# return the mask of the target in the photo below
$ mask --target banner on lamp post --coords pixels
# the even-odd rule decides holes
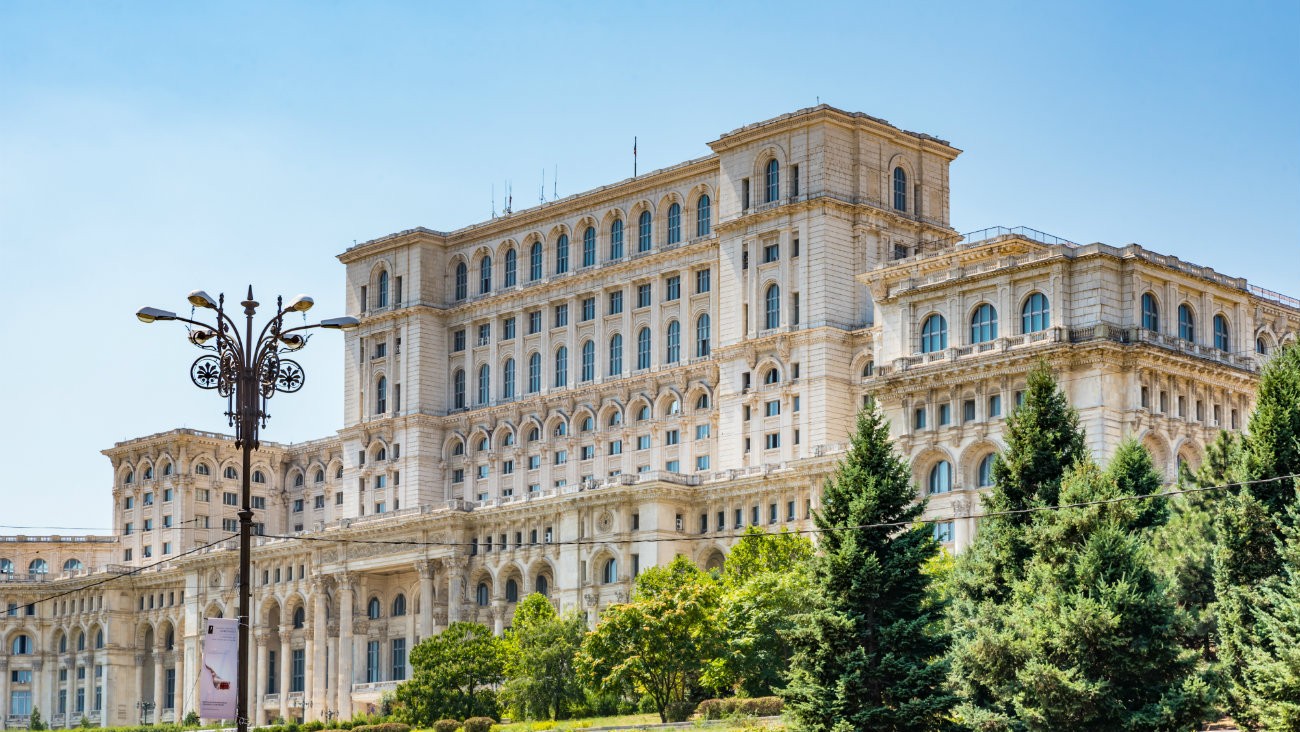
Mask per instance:
[[[237,715],[238,620],[233,618],[210,618],[203,621],[202,650],[203,666],[200,673],[199,715],[205,719],[235,719]]]

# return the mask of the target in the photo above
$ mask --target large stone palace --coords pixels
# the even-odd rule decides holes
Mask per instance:
[[[949,224],[949,167],[960,151],[943,140],[823,105],[736,129],[712,141],[707,156],[449,232],[416,227],[343,251],[348,309],[363,325],[346,336],[345,421],[336,434],[296,445],[263,443],[252,468],[255,520],[252,681],[254,720],[325,719],[367,710],[409,673],[409,652],[419,640],[461,619],[503,630],[522,596],[538,591],[594,620],[601,607],[627,598],[634,575],[681,554],[714,568],[745,527],[807,529],[824,481],[844,450],[857,408],[872,394],[885,407],[939,540],[956,550],[968,543],[1003,427],[1033,364],[1047,359],[1080,412],[1092,450],[1104,458],[1126,435],[1142,439],[1171,478],[1223,429],[1240,429],[1249,413],[1261,361],[1300,330],[1300,301],[1138,245],[1079,244],[1022,227],[960,235]],[[34,708],[57,727],[179,720],[196,709],[201,619],[236,613],[236,515],[241,474],[231,437],[178,428],[111,446],[113,537],[0,536],[0,723],[23,727]]]

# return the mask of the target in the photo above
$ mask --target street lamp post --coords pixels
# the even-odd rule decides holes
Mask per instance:
[[[193,361],[189,375],[198,388],[216,391],[227,400],[227,417],[242,455],[240,528],[238,634],[237,725],[239,732],[248,732],[249,607],[251,603],[250,552],[253,511],[251,507],[251,455],[259,446],[259,430],[267,421],[266,402],[278,392],[293,393],[301,389],[306,375],[299,364],[281,355],[303,349],[310,336],[299,333],[314,328],[349,330],[360,325],[356,318],[346,317],[327,319],[319,323],[285,328],[284,317],[293,313],[306,313],[314,304],[313,298],[300,294],[286,305],[277,297],[276,314],[264,325],[255,341],[253,319],[259,303],[254,300],[251,284],[246,299],[240,303],[246,320],[242,337],[238,323],[225,312],[223,294],[215,301],[202,290],[191,292],[187,298],[194,309],[203,308],[216,310],[215,325],[177,316],[174,312],[148,307],[137,310],[137,318],[145,323],[173,320],[186,323],[191,344],[211,352]]]
[[[305,693],[297,698],[297,704],[294,705],[299,709],[300,713],[298,718],[300,723],[305,722],[305,710],[313,705],[311,700],[307,699]]]
[[[141,700],[136,703],[136,707],[140,712],[141,726],[148,724],[148,717],[149,713],[155,706],[154,702]]]

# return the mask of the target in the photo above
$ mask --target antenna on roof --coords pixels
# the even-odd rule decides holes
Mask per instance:
[[[820,103],[820,99],[819,95],[814,98],[816,98],[816,102],[819,107]]]
[[[494,182],[491,186],[491,192],[490,196],[491,200],[491,218],[496,219],[495,198],[495,187]]]
[[[508,215],[512,213],[512,184],[508,179],[505,184],[506,188],[505,197],[506,195],[505,209],[504,213]]]
[[[553,193],[552,200],[558,200],[558,164],[555,164],[553,176]]]
[[[545,203],[545,172],[543,167],[541,174],[541,184],[539,192],[539,203]]]
[[[633,154],[634,160],[634,170],[633,177],[635,178],[637,175],[637,138],[635,135],[634,138]]]

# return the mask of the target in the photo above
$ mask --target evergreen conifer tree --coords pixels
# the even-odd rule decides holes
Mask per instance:
[[[941,625],[942,609],[929,591],[930,577],[923,568],[939,551],[929,526],[915,524],[925,507],[917,501],[908,463],[894,452],[887,423],[873,402],[859,414],[849,451],[824,489],[821,509],[813,517],[820,530],[821,553],[814,561],[814,583],[821,597],[817,607],[802,617],[790,640],[795,650],[790,683],[783,693],[789,710],[802,728],[819,732],[855,730],[931,732],[945,728],[953,698],[944,686],[946,638]]]

